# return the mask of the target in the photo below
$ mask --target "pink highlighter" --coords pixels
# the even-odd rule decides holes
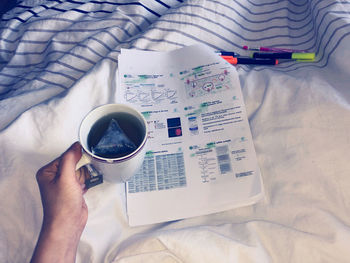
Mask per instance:
[[[246,50],[257,51],[274,52],[292,52],[304,53],[305,51],[305,50],[287,49],[283,48],[265,47],[253,47],[243,46],[243,49]]]

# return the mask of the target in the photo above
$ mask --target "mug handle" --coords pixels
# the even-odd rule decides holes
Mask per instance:
[[[84,152],[82,152],[82,156],[81,158],[76,165],[76,171],[85,166],[87,169],[88,173],[90,177],[89,178],[85,178],[85,185],[86,189],[88,189],[92,187],[100,184],[103,183],[103,176],[91,163],[92,159],[89,155]]]
[[[83,151],[82,154],[81,158],[76,165],[76,171],[80,169],[82,167],[86,165],[91,163],[91,157]]]

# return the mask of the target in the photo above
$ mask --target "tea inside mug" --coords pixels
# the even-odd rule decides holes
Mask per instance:
[[[136,117],[131,114],[124,112],[115,112],[102,117],[93,124],[88,136],[87,141],[89,150],[96,155],[105,158],[119,158],[128,155],[137,149],[143,141],[145,134],[143,123]]]

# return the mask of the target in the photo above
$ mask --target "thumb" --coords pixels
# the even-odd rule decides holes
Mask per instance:
[[[61,156],[60,167],[59,166],[60,176],[63,177],[73,177],[72,175],[76,176],[75,175],[76,165],[80,159],[82,155],[81,146],[79,142],[75,142],[75,143],[71,145],[69,149]]]

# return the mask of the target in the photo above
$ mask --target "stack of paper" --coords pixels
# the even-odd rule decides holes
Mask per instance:
[[[129,104],[141,111],[148,121],[149,137],[145,159],[142,167],[138,173],[127,182],[127,211],[130,225],[133,226],[168,221],[218,212],[254,203],[263,197],[262,182],[237,73],[235,68],[224,60],[208,47],[201,45],[195,45],[169,52],[152,52],[123,49],[119,58],[119,70],[117,94],[117,102]]]

